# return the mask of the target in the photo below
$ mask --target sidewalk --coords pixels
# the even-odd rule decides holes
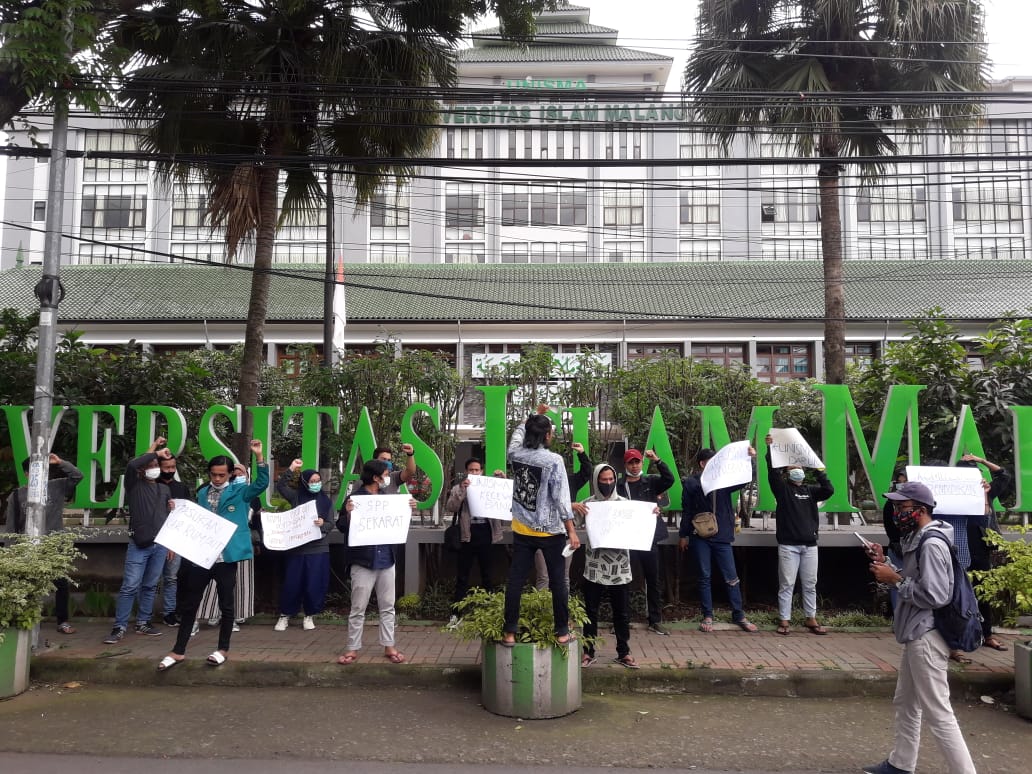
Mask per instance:
[[[407,656],[405,665],[392,665],[383,658],[375,620],[367,624],[360,659],[350,666],[337,666],[336,657],[345,650],[346,622],[320,623],[314,631],[303,631],[297,618],[286,632],[274,632],[271,620],[254,619],[233,636],[228,662],[218,669],[207,666],[204,659],[217,646],[217,630],[204,625],[189,643],[186,662],[163,674],[155,667],[173,645],[177,629],[163,626],[160,637],[139,636],[130,631],[118,646],[101,643],[112,627],[109,620],[75,621],[76,634],[57,634],[52,622],[44,622],[40,631],[40,649],[32,664],[32,679],[53,684],[72,681],[129,685],[343,686],[392,682],[400,686],[479,686],[480,643],[461,641],[435,624],[407,623],[397,627],[397,647]],[[585,691],[634,691],[816,697],[871,695],[892,696],[900,650],[890,631],[832,632],[818,637],[799,627],[789,636],[779,636],[767,629],[750,635],[729,624],[717,624],[717,632],[700,634],[692,623],[670,623],[671,636],[654,635],[638,622],[632,630],[630,649],[642,668],[631,671],[609,661],[615,656],[613,637],[604,626],[598,663],[582,671]],[[951,664],[950,675],[954,692],[970,696],[1010,690],[1014,680],[1013,652],[982,648],[971,655],[972,665]],[[1018,636],[1004,633],[1000,639],[1011,647]]]

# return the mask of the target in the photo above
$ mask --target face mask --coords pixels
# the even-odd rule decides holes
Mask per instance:
[[[219,491],[225,488],[230,482],[228,480],[220,484],[217,484],[213,482],[210,482],[210,486],[211,488]]]
[[[233,483],[247,484],[247,480],[246,476],[237,476],[233,479]]]
[[[144,471],[145,477],[150,480],[156,480],[161,474],[160,468],[149,468]]]
[[[918,515],[918,510],[902,510],[894,513],[893,518],[895,523],[903,537],[910,535],[918,530],[919,526],[917,521]]]
[[[314,482],[316,483],[311,483],[307,485],[308,491],[312,493],[319,493],[322,488],[322,482]]]
[[[604,498],[609,498],[615,490],[616,484],[615,482],[607,483],[598,482],[598,488],[599,494]]]
[[[380,481],[380,487],[387,487],[391,485],[391,476],[388,474],[383,477]]]
[[[802,469],[794,468],[789,471],[789,479],[793,482],[802,482],[805,478],[805,473]]]
[[[393,462],[389,460],[385,460],[387,461],[384,461],[387,467],[387,471],[390,472],[394,470]]]
[[[169,481],[174,480],[175,472],[168,472],[160,471],[160,479],[163,481]]]

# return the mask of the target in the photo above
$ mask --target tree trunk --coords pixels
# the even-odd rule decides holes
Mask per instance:
[[[825,305],[824,352],[825,384],[843,384],[845,380],[845,309],[839,185],[841,165],[835,161],[822,164],[818,172],[821,210],[821,236],[823,259]],[[825,140],[822,155],[837,156],[837,144],[832,140]]]
[[[265,360],[264,343],[264,330],[268,309],[269,287],[278,210],[278,186],[279,164],[268,163],[262,167],[259,182],[259,223],[255,233],[254,269],[252,273],[251,289],[236,402],[244,408],[257,405],[262,366]],[[248,444],[253,432],[253,416],[245,410],[243,416],[239,433],[234,436],[234,452],[240,461],[249,462],[250,456]],[[270,449],[265,449],[266,458],[270,456]]]

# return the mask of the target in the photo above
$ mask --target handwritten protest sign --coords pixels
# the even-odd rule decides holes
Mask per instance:
[[[477,518],[481,518],[511,521],[512,517],[511,511],[513,492],[513,480],[488,476],[471,475],[469,478],[470,484],[466,492],[466,496],[470,515]]]
[[[373,495],[353,497],[354,508],[351,513],[349,532],[349,545],[354,546],[399,544],[406,543],[411,519],[410,494],[394,494],[392,495]]]
[[[263,545],[270,550],[287,550],[320,539],[323,534],[321,530],[314,522],[319,518],[316,503],[313,499],[294,509],[279,513],[262,512]]]
[[[651,547],[656,528],[655,504],[641,501],[625,500],[591,502],[587,503],[589,511],[585,520],[589,544],[592,549],[605,548],[640,550],[649,551]]]
[[[771,428],[772,443],[769,448],[772,467],[777,468],[789,466],[797,466],[816,469],[826,467],[821,459],[805,440],[799,430],[795,428]]]
[[[178,554],[197,565],[206,568],[211,568],[237,529],[237,525],[213,512],[185,499],[176,499],[174,507],[155,539],[156,543]]]
[[[700,479],[704,494],[708,494],[712,491],[750,482],[753,478],[751,459],[747,453],[750,445],[748,441],[740,441],[731,443],[720,449],[714,457],[710,458],[707,462]]]
[[[980,516],[985,512],[985,498],[980,471],[976,468],[936,467],[930,466],[908,466],[906,468],[908,480],[923,483],[931,490],[936,501],[934,510],[936,514]]]

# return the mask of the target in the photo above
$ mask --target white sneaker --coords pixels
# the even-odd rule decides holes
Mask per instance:
[[[305,616],[303,619],[303,630],[315,630],[316,626],[312,616]]]
[[[221,621],[221,616],[217,617],[209,618],[207,622],[210,627],[215,627],[219,626]]]
[[[284,631],[288,628],[289,622],[289,617],[281,615],[278,620],[274,626],[274,631]]]
[[[197,635],[200,631],[200,627],[199,622],[195,620],[192,627],[190,636],[192,637]]]
[[[450,630],[454,630],[458,627],[462,620],[455,615],[452,615],[448,623],[446,628]]]
[[[233,626],[231,631],[235,633],[240,631],[240,626],[236,623],[234,622]]]

